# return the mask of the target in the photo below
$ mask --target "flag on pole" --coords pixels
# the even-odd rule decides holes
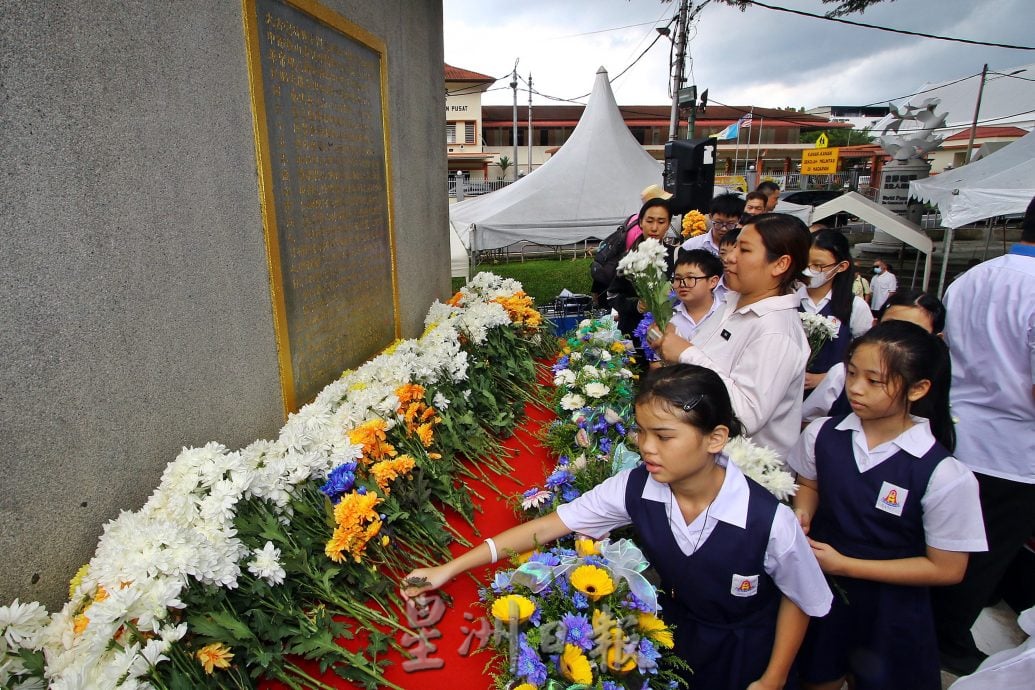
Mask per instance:
[[[741,117],[737,122],[733,123],[718,133],[714,135],[718,140],[726,140],[738,138],[739,134],[739,129],[742,127],[750,127],[751,115],[748,114]]]

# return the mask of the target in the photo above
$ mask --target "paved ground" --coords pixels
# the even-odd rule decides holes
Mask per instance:
[[[976,622],[973,631],[976,643],[983,652],[990,654],[1018,646],[1027,639],[1027,635],[1016,624],[1017,615],[1005,604],[1001,602],[994,607],[986,608]],[[956,680],[956,676],[942,671],[942,682],[943,690],[947,688]]]

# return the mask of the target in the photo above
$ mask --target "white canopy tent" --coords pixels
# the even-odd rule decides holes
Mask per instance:
[[[528,175],[503,189],[452,205],[449,210],[451,225],[464,250],[498,249],[522,241],[551,245],[565,245],[593,238],[603,239],[640,207],[640,192],[650,184],[661,184],[661,165],[635,139],[624,122],[613,95],[606,70],[602,67],[598,70],[587,107],[569,139],[547,162]]]
[[[949,170],[932,177],[910,182],[910,196],[937,205],[940,211],[942,225],[951,229],[994,216],[1023,213],[1035,194],[1035,130],[997,151],[957,169]]]
[[[843,211],[850,213],[925,254],[924,271],[921,287],[926,290],[929,282],[932,260],[933,242],[920,227],[885,207],[872,201],[857,193],[849,191],[843,195],[815,207],[812,220],[818,221]]]

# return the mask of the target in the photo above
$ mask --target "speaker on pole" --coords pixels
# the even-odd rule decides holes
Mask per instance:
[[[707,215],[714,190],[714,168],[716,145],[716,138],[681,140],[669,141],[665,147],[665,161],[663,175],[664,189],[674,195],[668,202],[673,214],[683,214],[692,209]]]

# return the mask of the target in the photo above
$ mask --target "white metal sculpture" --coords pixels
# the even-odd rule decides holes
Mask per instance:
[[[914,159],[920,159],[930,151],[939,147],[944,138],[935,133],[945,125],[947,113],[935,114],[935,109],[941,100],[937,98],[928,98],[916,105],[907,104],[899,108],[893,104],[889,105],[892,120],[885,126],[877,140],[884,150],[897,162],[904,162]],[[903,129],[903,125],[908,122],[915,122],[917,126]]]

